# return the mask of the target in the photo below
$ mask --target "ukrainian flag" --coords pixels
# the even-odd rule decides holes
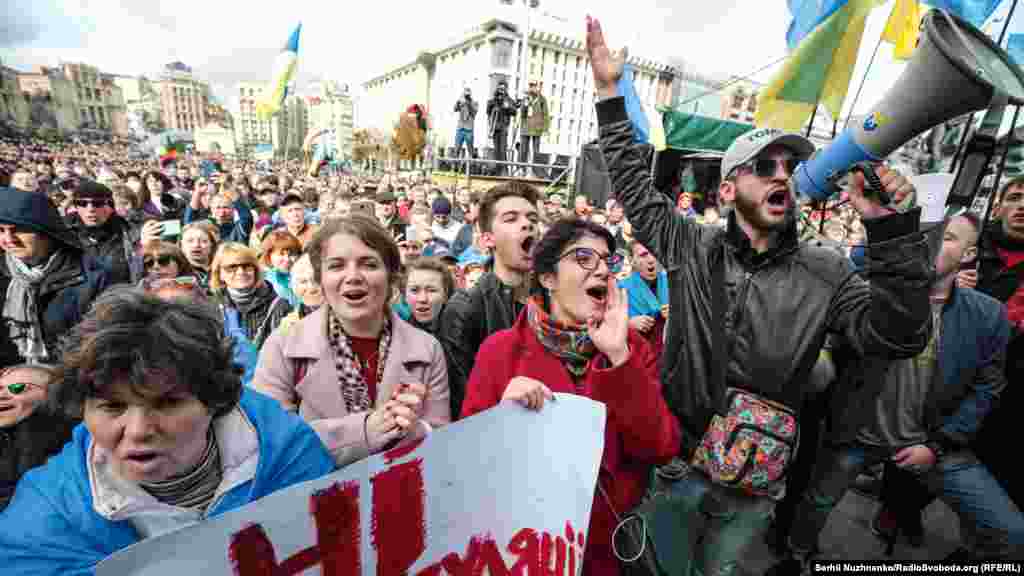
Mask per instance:
[[[639,143],[648,143],[654,146],[656,151],[661,151],[667,148],[662,116],[658,111],[643,103],[636,90],[634,79],[635,70],[632,65],[627,63],[624,67],[623,73],[617,85],[617,92],[619,96],[623,96],[626,110],[634,131],[634,140]]]
[[[990,18],[1003,0],[897,0],[881,38],[894,45],[894,58],[898,60],[908,60],[917,44],[920,31],[920,22],[927,8],[922,5],[947,11],[958,16],[979,28]],[[984,30],[991,36],[991,30]]]
[[[846,97],[864,32],[867,17],[872,9],[886,2],[884,0],[790,0],[789,5],[794,17],[786,40],[793,48],[786,63],[760,97],[756,121],[758,127],[771,127],[795,132],[803,129],[819,103],[836,119],[839,115]]]
[[[270,86],[271,91],[268,98],[257,103],[257,117],[261,120],[268,120],[279,111],[288,93],[288,86],[293,80],[297,69],[299,37],[302,26],[300,22],[292,33],[281,52],[275,60],[273,74]]]

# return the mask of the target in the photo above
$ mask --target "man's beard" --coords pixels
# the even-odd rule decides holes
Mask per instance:
[[[777,223],[766,220],[761,212],[761,205],[751,201],[737,193],[735,197],[734,210],[742,216],[746,222],[754,228],[763,231],[772,231],[783,227],[788,220],[788,217],[782,221]]]

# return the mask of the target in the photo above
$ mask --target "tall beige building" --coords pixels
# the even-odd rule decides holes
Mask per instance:
[[[304,100],[296,96],[288,97],[279,112],[269,120],[261,120],[256,113],[257,103],[263,99],[267,84],[262,82],[241,82],[236,85],[235,93],[238,97],[238,109],[233,112],[234,126],[239,154],[244,155],[252,151],[257,145],[268,144],[273,145],[276,155],[296,154],[300,152],[308,121],[308,114]]]
[[[19,86],[17,70],[0,65],[0,123],[5,122],[23,128],[29,126],[29,105]]]
[[[157,133],[163,130],[162,100],[156,85],[143,76],[114,76],[113,81],[121,89],[125,102],[128,120],[129,131],[140,136],[150,133]]]
[[[334,81],[314,82],[308,87],[304,98],[308,119],[308,130],[329,130],[333,136],[337,159],[351,157],[354,126],[354,116],[355,110],[354,101],[347,84],[340,84]]]
[[[520,85],[523,34],[516,24],[499,18],[481,24],[438,50],[420,53],[412,62],[385,72],[363,83],[357,124],[361,127],[375,127],[389,134],[402,111],[412,104],[425,104],[430,112],[434,130],[431,138],[435,146],[446,148],[454,145],[457,115],[453,107],[467,86],[480,106],[474,129],[475,144],[480,151],[492,145],[488,138],[488,121],[485,105],[500,80],[507,80],[510,94],[521,98],[527,87]],[[527,78],[542,82],[542,92],[547,99],[551,116],[550,129],[541,141],[541,153],[577,156],[582,144],[598,136],[594,103],[595,96],[583,39],[566,36],[537,27],[530,32],[527,44],[529,48]],[[638,95],[648,106],[671,105],[678,71],[670,65],[638,57],[631,57]]]
[[[66,78],[60,69],[41,66],[34,72],[18,73],[18,88],[27,98],[29,125],[34,128],[48,126],[65,133],[77,130],[82,123],[82,117],[89,117],[89,108],[79,108],[76,86]],[[95,108],[91,112],[95,116]]]
[[[207,83],[195,77],[190,67],[180,62],[172,62],[164,67],[158,81],[153,83],[160,98],[161,112],[164,128],[191,132],[207,125],[207,113],[210,102],[210,89]]]

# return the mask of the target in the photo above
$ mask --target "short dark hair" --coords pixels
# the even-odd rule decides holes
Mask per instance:
[[[226,414],[237,405],[242,391],[241,368],[234,363],[234,339],[225,335],[219,311],[208,304],[183,300],[163,300],[136,287],[120,286],[112,288],[100,296],[82,321],[70,331],[62,349],[61,381],[54,394],[54,400],[70,416],[81,417],[85,401],[108,393],[110,384],[120,378],[127,378],[133,391],[148,397],[166,390],[153,390],[150,378],[156,372],[173,374],[175,383],[184,386],[209,409],[214,417]]]
[[[604,227],[589,221],[577,218],[563,218],[553,223],[549,229],[534,247],[532,251],[533,263],[534,290],[540,289],[539,278],[544,273],[555,273],[560,257],[567,246],[586,236],[592,236],[605,241],[608,246],[610,254],[616,252],[616,242],[614,236]]]
[[[502,199],[508,197],[520,197],[528,201],[532,206],[536,207],[539,195],[536,189],[531,185],[518,181],[510,181],[493,187],[486,192],[480,204],[478,218],[482,232],[488,232],[492,230],[494,216],[494,206]]]
[[[389,274],[389,287],[400,285],[401,257],[397,246],[390,233],[373,218],[357,214],[347,217],[327,220],[318,230],[306,246],[314,273],[314,279],[317,283],[321,282],[323,261],[327,242],[336,235],[350,235],[357,238],[367,246],[379,254]]]
[[[303,198],[298,194],[292,193],[288,193],[281,201],[278,207],[285,207],[296,203],[305,205]]]
[[[448,266],[438,257],[425,257],[422,256],[411,259],[406,265],[405,275],[402,280],[401,288],[404,293],[407,284],[408,278],[413,270],[422,270],[438,272],[441,276],[446,299],[451,297],[455,290],[455,280]]]

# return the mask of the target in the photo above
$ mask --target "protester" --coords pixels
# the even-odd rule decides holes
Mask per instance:
[[[719,198],[735,205],[726,230],[703,226],[677,213],[669,197],[654,190],[648,162],[649,149],[636,142],[623,100],[615,89],[623,71],[624,54],[611,55],[597,21],[588,19],[587,48],[599,100],[597,108],[601,148],[617,198],[622,202],[635,236],[669,272],[670,314],[662,370],[664,391],[669,405],[684,429],[679,457],[698,469],[672,485],[672,493],[687,501],[694,519],[710,501],[730,522],[704,524],[692,557],[701,559],[698,568],[704,574],[734,574],[743,551],[766,530],[774,504],[785,495],[785,469],[796,450],[795,414],[809,389],[807,374],[818,358],[827,333],[838,333],[859,355],[888,359],[910,358],[921,352],[927,343],[931,327],[928,299],[929,266],[926,241],[918,231],[920,208],[898,214],[864,195],[862,176],[853,178],[848,192],[868,231],[868,264],[863,276],[855,274],[848,261],[832,251],[797,242],[795,200],[788,184],[794,165],[816,150],[806,138],[770,129],[755,130],[736,138],[722,159]],[[740,479],[756,497],[729,485],[716,470],[743,465],[715,439],[732,434],[738,410],[755,405],[764,423],[756,429],[751,452],[772,455],[742,468]],[[885,190],[898,203],[914,190],[912,184],[896,172],[881,167],[877,169]],[[767,435],[775,429],[786,433],[783,447]]]
[[[212,260],[220,240],[219,234],[216,227],[210,222],[203,221],[190,224],[183,228],[180,243],[181,249],[197,277],[205,287],[209,288],[209,278]]]
[[[136,255],[141,243],[141,230],[116,214],[114,208],[113,193],[107,186],[91,180],[80,180],[73,192],[75,212],[68,222],[88,256],[102,263],[109,273],[111,283],[135,283],[143,276],[142,263]]]
[[[226,194],[218,194],[209,197],[209,217],[217,227],[222,242],[248,243],[253,226],[253,215],[246,197],[239,194],[233,202]],[[202,200],[208,193],[204,187],[194,194],[190,203],[185,210],[182,223],[186,225],[205,218],[199,215]]]
[[[182,276],[193,276],[194,272],[186,257],[176,245],[168,242],[157,241],[147,244],[143,247],[142,260],[146,278],[174,278]]]
[[[460,222],[463,223],[451,245],[451,251],[452,255],[458,258],[473,244],[475,226],[478,219],[479,211],[479,195],[474,192],[468,191],[459,191],[460,196],[464,198],[465,204],[462,205]]]
[[[180,197],[172,193],[174,186],[170,179],[162,173],[157,171],[149,171],[142,181],[139,194],[143,204],[143,212],[149,217],[163,221],[180,219],[184,214],[185,203]]]
[[[118,289],[104,295],[70,336],[63,349],[63,379],[57,391],[57,402],[70,414],[85,419],[61,453],[22,478],[0,522],[18,529],[0,530],[0,561],[10,575],[49,574],[92,575],[98,562],[127,546],[234,510],[288,486],[321,477],[334,469],[333,461],[305,422],[282,412],[271,399],[243,389],[232,356],[232,346],[215,311],[201,304],[161,300],[134,289]]]
[[[280,211],[282,224],[281,228],[286,230],[298,239],[305,248],[316,232],[318,227],[313,224],[307,223],[306,218],[305,206],[302,197],[296,194],[288,194],[282,200],[280,207]]]
[[[410,323],[426,332],[435,333],[435,321],[445,304],[455,291],[456,282],[447,264],[437,257],[422,257],[414,260],[406,266],[402,294],[410,310]]]
[[[246,336],[259,348],[287,314],[291,312],[292,306],[287,300],[276,293],[273,287],[263,276],[257,253],[247,246],[237,243],[222,243],[218,248],[210,269],[210,288],[225,315],[229,310],[237,310]]]
[[[630,257],[632,262],[633,272],[627,279],[620,282],[619,286],[626,290],[630,320],[630,327],[643,335],[651,345],[656,359],[660,359],[664,341],[664,331],[668,315],[669,301],[668,275],[660,266],[652,254],[639,242],[634,241],[630,245]]]
[[[432,230],[434,237],[444,240],[450,246],[454,242],[462,227],[459,223],[451,218],[451,212],[452,204],[448,199],[442,196],[432,201],[432,211],[433,219]]]
[[[401,235],[405,233],[406,222],[401,218],[396,209],[396,199],[392,191],[388,188],[376,192],[374,197],[375,203],[375,213],[378,220],[385,229],[389,231],[393,238],[397,238]]]
[[[512,328],[496,332],[484,341],[471,375],[461,417],[469,417],[508,399],[534,410],[540,410],[555,392],[581,395],[603,403],[608,411],[604,448],[583,559],[582,574],[615,575],[622,573],[610,546],[618,512],[632,509],[642,498],[653,465],[667,463],[676,453],[680,439],[680,426],[661,397],[656,360],[644,338],[629,328],[625,293],[616,287],[613,273],[618,264],[613,236],[605,229],[577,219],[557,221],[534,249],[533,271],[537,289]]]
[[[936,328],[928,348],[915,358],[896,362],[866,363],[866,386],[850,397],[837,400],[844,417],[828,450],[818,459],[813,481],[798,510],[790,540],[793,556],[775,567],[772,574],[790,574],[802,568],[800,561],[811,562],[817,539],[832,509],[860,471],[878,462],[893,461],[895,465],[916,475],[929,492],[937,494],[960,516],[962,527],[973,536],[971,560],[988,561],[1022,559],[1024,554],[1024,516],[969,448],[970,443],[1006,385],[1003,362],[1010,329],[1000,302],[967,288],[952,288],[961,263],[973,257],[979,224],[973,215],[953,217],[945,227],[943,242],[935,261],[936,278],[932,286],[932,311]],[[859,412],[849,410],[853,406],[863,406]]]
[[[527,278],[532,265],[531,251],[537,238],[538,215],[536,190],[528,184],[514,181],[492,187],[481,201],[478,223],[481,229],[481,244],[493,254],[492,269],[482,277],[472,290],[454,293],[442,313],[437,333],[444,347],[448,369],[452,414],[460,414],[462,401],[467,391],[465,387],[477,353],[486,338],[497,331],[511,328],[526,303],[529,293]]]
[[[49,389],[60,377],[60,372],[54,366],[23,364],[0,369],[0,512],[6,508],[14,493],[17,482],[29,470],[45,464],[46,460],[58,453],[69,439],[77,420],[62,413],[46,401]]]
[[[388,234],[375,220],[355,215],[349,219],[328,221],[311,241],[308,249],[315,276],[322,289],[326,304],[285,331],[274,332],[263,347],[252,387],[278,400],[286,410],[296,411],[315,428],[340,467],[421,436],[430,428],[443,426],[451,420],[446,367],[442,348],[432,336],[416,329],[390,312],[390,300],[399,280],[400,261],[397,248]]]
[[[295,261],[302,254],[302,245],[296,237],[283,230],[276,230],[269,233],[262,243],[260,260],[266,280],[272,285],[275,291],[280,297],[284,298],[295,308],[299,303],[299,298],[293,290],[291,282],[291,270]]]
[[[27,362],[53,362],[57,360],[58,342],[82,318],[96,296],[110,285],[110,274],[99,262],[85,254],[73,232],[63,222],[53,205],[42,194],[0,188],[0,248],[6,253],[0,267],[0,285],[2,325],[0,341],[0,368]]]

